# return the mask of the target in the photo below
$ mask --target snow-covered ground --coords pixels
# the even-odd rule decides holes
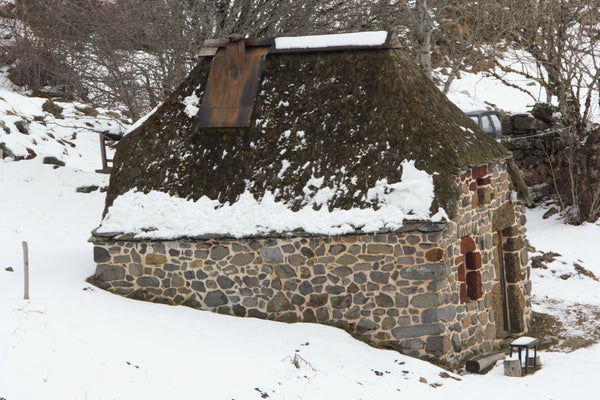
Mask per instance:
[[[84,280],[94,272],[91,246],[86,242],[91,228],[99,222],[103,205],[103,193],[96,191],[87,194],[75,192],[78,185],[106,185],[106,176],[68,167],[54,169],[36,159],[19,162],[0,161],[0,255],[0,396],[8,400],[31,399],[143,399],[186,398],[221,399],[269,399],[384,399],[411,396],[456,399],[479,393],[490,399],[519,398],[568,399],[579,393],[584,398],[599,385],[595,378],[599,369],[600,344],[568,353],[542,353],[543,369],[522,379],[505,377],[500,364],[486,375],[447,375],[438,367],[391,351],[377,350],[355,340],[341,330],[314,324],[287,324],[248,318],[230,317],[192,309],[140,302],[119,297],[90,286]],[[593,247],[594,237],[600,234],[600,226],[566,227],[553,220],[542,220],[540,211],[535,210],[530,214],[529,237],[537,249],[558,251],[567,265],[576,260],[600,276]],[[563,281],[551,268],[534,273],[534,296],[544,307],[546,296],[558,303],[580,302],[600,306],[600,283],[578,275]],[[21,243],[24,239],[29,243],[31,271],[30,300],[23,300],[23,273]]]

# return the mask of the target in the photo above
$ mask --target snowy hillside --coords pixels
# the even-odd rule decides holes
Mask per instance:
[[[0,130],[0,140],[20,159],[32,150],[38,155],[30,160],[0,159],[0,353],[0,397],[9,400],[36,399],[238,399],[390,399],[394,398],[457,399],[483,393],[486,399],[556,399],[589,398],[598,385],[600,322],[600,272],[594,244],[600,233],[599,225],[591,224],[568,228],[555,219],[542,220],[543,209],[529,212],[528,235],[537,252],[536,268],[532,269],[534,311],[552,314],[563,327],[549,329],[546,335],[554,340],[553,350],[541,352],[543,369],[523,378],[505,378],[501,362],[485,376],[451,372],[395,352],[372,348],[337,329],[308,323],[289,324],[220,315],[186,308],[140,302],[109,294],[85,282],[95,269],[91,245],[87,243],[90,230],[99,224],[105,194],[98,190],[87,193],[77,193],[78,186],[105,186],[109,177],[92,172],[100,166],[97,130],[117,128],[119,119],[100,109],[94,118],[77,109],[85,106],[57,103],[63,110],[61,119],[42,108],[45,101],[4,91],[0,95],[0,119],[10,131]],[[29,242],[31,277],[30,300],[23,300],[22,240]],[[44,156],[55,156],[67,164],[59,168],[41,163]],[[29,122],[29,135],[18,131],[17,120]],[[551,251],[561,255],[543,255]]]

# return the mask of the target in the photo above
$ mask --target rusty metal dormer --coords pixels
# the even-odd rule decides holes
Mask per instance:
[[[205,91],[198,115],[200,127],[212,127],[225,128],[248,127],[255,102],[265,56],[269,49],[270,45],[246,47],[246,41],[239,35],[231,35],[224,48],[219,46],[214,54]]]

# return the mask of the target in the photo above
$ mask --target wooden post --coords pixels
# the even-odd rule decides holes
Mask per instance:
[[[26,241],[23,241],[22,244],[23,249],[24,267],[24,299],[28,300],[29,298],[29,270],[28,249],[28,245]]]
[[[103,134],[99,132],[100,140],[100,146],[102,162],[102,170],[106,170],[108,166],[106,152],[105,138]]]

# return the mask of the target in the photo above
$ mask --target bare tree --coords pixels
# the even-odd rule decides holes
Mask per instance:
[[[598,204],[597,195],[600,191],[600,172],[596,161],[598,149],[598,137],[597,128],[591,124],[591,116],[598,106],[598,91],[600,83],[600,66],[598,59],[600,48],[600,31],[598,21],[600,1],[596,0],[523,0],[511,10],[516,28],[510,37],[523,63],[537,66],[534,71],[524,67],[508,67],[499,61],[495,65],[503,71],[518,73],[536,81],[545,88],[548,102],[555,102],[558,106],[562,127],[560,131],[561,137],[567,146],[565,155],[566,171],[562,176],[567,182],[564,193],[557,193],[557,197],[567,199],[564,211],[571,223],[580,223],[585,220],[593,220],[598,217]]]

